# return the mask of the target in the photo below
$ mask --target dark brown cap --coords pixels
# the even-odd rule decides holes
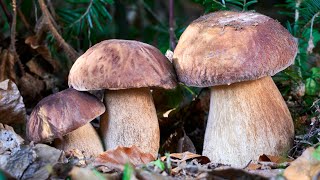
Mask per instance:
[[[77,60],[72,67],[69,74],[69,86],[82,91],[93,90],[110,89],[114,90],[121,89],[148,87],[161,87],[167,89],[171,89],[176,87],[176,77],[171,62],[156,48],[150,45],[136,41],[122,40],[105,40],[95,45],[89,49],[81,56]]]
[[[33,110],[27,123],[26,128],[27,136],[30,141],[39,142],[49,142],[56,138],[61,137],[74,130],[86,124],[91,121],[98,116],[105,112],[105,106],[97,98],[90,94],[85,92],[80,92],[70,88],[65,90],[49,96],[41,100],[36,106]]]
[[[293,63],[297,52],[297,44],[294,37],[278,22],[266,16],[257,13],[249,12],[241,12],[221,11],[214,13],[208,14],[197,19],[190,24],[180,38],[179,42],[174,52],[173,61],[179,80],[189,86],[206,87],[225,84],[229,84],[237,82],[257,79],[266,76],[271,76],[286,68]]]

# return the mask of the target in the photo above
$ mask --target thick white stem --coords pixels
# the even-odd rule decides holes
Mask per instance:
[[[150,153],[155,157],[157,156],[160,140],[160,134],[158,121],[154,104],[149,88],[140,88],[138,89],[114,90],[106,90],[104,100],[106,107],[106,112],[102,115],[101,122],[101,131],[105,145],[107,150],[114,149],[118,146],[123,146],[127,147],[135,145],[143,152]]]
[[[75,149],[77,149],[83,152],[86,157],[94,157],[98,155],[103,152],[103,146],[101,141],[96,131],[90,123],[87,123],[87,124],[81,127],[62,137],[62,139],[55,139],[54,144],[56,148],[66,151],[66,152]]]
[[[280,155],[287,152],[292,144],[294,135],[294,128],[292,119],[289,111],[279,91],[270,76],[255,80],[227,85],[212,87],[211,91],[210,110],[207,125],[204,144],[203,155],[209,157],[212,161],[226,164],[230,164],[235,167],[243,167],[251,160],[257,160],[259,156],[263,154],[272,155]]]

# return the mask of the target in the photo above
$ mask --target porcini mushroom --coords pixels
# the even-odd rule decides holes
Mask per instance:
[[[80,57],[76,61],[70,70],[69,79],[69,86],[81,91],[96,90],[106,89],[105,92],[104,102],[106,106],[106,112],[101,119],[101,131],[105,145],[107,150],[116,148],[118,146],[123,146],[127,147],[135,145],[142,151],[156,156],[159,148],[160,135],[158,121],[151,93],[149,87],[161,87],[165,89],[171,89],[176,87],[176,79],[172,64],[166,58],[159,50],[150,45],[136,41],[124,40],[107,40],[97,44],[89,49]]]
[[[237,167],[244,166],[251,160],[256,160],[261,154],[278,155],[286,152],[292,144],[294,133],[293,122],[289,111],[278,89],[270,77],[286,68],[293,63],[297,52],[297,43],[287,30],[276,21],[261,14],[250,12],[240,12],[223,11],[205,15],[192,22],[181,36],[174,52],[173,61],[179,80],[189,86],[204,87],[211,87],[211,93],[210,108],[204,142],[203,155],[207,156],[214,162],[229,164]]]
[[[26,130],[28,139],[36,143],[41,142],[50,142],[54,140],[54,143],[56,147],[65,151],[76,149],[83,151],[86,157],[92,156],[96,156],[103,152],[103,146],[97,133],[90,123],[95,118],[105,112],[105,108],[102,102],[101,102],[96,98],[88,93],[84,92],[80,92],[70,88],[44,98],[40,101],[33,110],[28,121],[27,120]]]

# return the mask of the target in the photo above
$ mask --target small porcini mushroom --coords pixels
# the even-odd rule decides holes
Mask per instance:
[[[101,102],[96,98],[88,93],[84,92],[80,92],[70,88],[44,98],[40,101],[33,110],[28,121],[27,120],[26,130],[28,139],[36,143],[41,142],[50,142],[54,140],[54,143],[57,148],[67,151],[74,149],[78,149],[84,152],[87,157],[92,156],[96,156],[103,152],[103,146],[97,133],[90,123],[95,118],[105,112],[105,108],[102,102]]]
[[[294,62],[297,51],[297,43],[287,30],[276,21],[266,16],[251,12],[238,12],[222,11],[203,16],[192,22],[182,35],[174,52],[173,61],[179,80],[189,86],[204,87],[211,87],[210,109],[205,136],[203,154],[215,162],[230,164],[237,167],[244,166],[251,160],[256,160],[261,154],[279,155],[287,151],[292,144],[294,133],[293,122],[289,111],[279,91],[270,76],[284,69]]]
[[[172,65],[164,55],[157,49],[150,45],[136,41],[124,40],[105,40],[88,49],[83,55],[79,57],[70,70],[69,79],[69,86],[81,91],[98,90],[106,89],[105,92],[104,102],[106,106],[106,112],[101,119],[101,133],[107,150],[116,148],[118,146],[123,146],[127,147],[135,145],[143,152],[152,154],[156,158],[159,147],[160,137],[159,126],[155,108],[149,87],[161,87],[167,89],[171,89],[176,87],[176,77]]]

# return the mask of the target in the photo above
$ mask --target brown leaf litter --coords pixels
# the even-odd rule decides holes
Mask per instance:
[[[128,163],[133,164],[131,165],[135,166],[148,163],[154,160],[152,154],[148,153],[144,153],[139,150],[136,146],[128,147],[124,147],[120,146],[115,149],[111,150],[108,150],[104,152],[97,157],[93,163],[94,166],[97,167],[105,172],[114,171],[121,171],[124,169],[124,165]]]
[[[59,162],[64,156],[63,151],[57,149],[44,144],[40,144],[32,145],[34,144],[27,145],[23,145],[23,141],[21,137],[15,133],[12,127],[6,125],[0,124],[0,141],[1,145],[0,158],[0,169],[1,169],[11,176],[18,179],[45,179],[49,178],[50,174],[47,169],[46,169],[48,165],[53,165]]]
[[[21,95],[15,83],[8,79],[4,80],[4,81],[0,82],[0,123],[10,124],[15,123],[21,123],[25,122],[26,118],[26,111],[22,96]]]

